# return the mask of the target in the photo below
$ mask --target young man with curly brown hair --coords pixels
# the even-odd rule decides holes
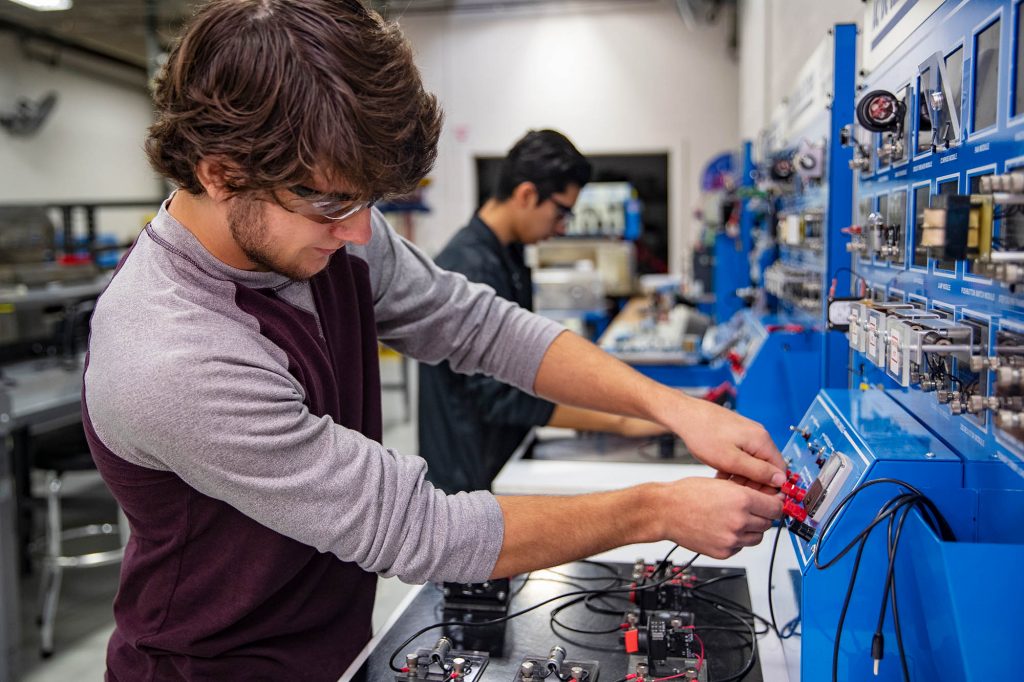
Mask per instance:
[[[413,187],[432,165],[442,118],[436,100],[424,91],[409,48],[397,29],[354,0],[216,0],[200,10],[169,57],[154,91],[157,117],[146,146],[153,167],[178,186],[126,256],[94,311],[83,398],[85,428],[97,466],[129,519],[132,534],[125,554],[107,659],[109,680],[252,679],[336,680],[370,638],[376,573],[410,580],[479,581],[561,563],[623,544],[668,539],[717,558],[758,542],[782,507],[769,486],[781,484],[783,462],[763,427],[649,381],[585,341],[436,265],[396,235],[372,204]],[[497,498],[485,492],[447,496],[424,481],[424,460],[382,447],[378,339],[419,360],[448,363],[458,372],[482,372],[553,401],[653,420],[680,434],[695,454],[720,472],[721,478],[655,483],[624,491],[563,498]]]

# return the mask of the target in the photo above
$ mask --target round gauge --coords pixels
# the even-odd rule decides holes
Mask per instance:
[[[875,90],[864,95],[858,103],[856,109],[857,119],[864,128],[872,132],[884,132],[896,130],[900,126],[905,110],[905,104],[898,99],[894,94],[884,90]]]
[[[773,179],[783,181],[791,179],[795,172],[792,161],[788,158],[778,158],[772,162],[770,172]]]

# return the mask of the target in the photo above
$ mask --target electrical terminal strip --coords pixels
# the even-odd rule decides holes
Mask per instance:
[[[478,682],[489,661],[489,654],[481,651],[463,651],[454,649],[452,640],[447,637],[441,637],[432,649],[421,648],[414,653],[408,653],[405,657],[405,665],[395,676],[395,682],[423,681],[428,682],[443,682],[453,680],[463,682]]]
[[[565,648],[557,645],[551,648],[547,656],[528,656],[522,661],[513,678],[513,682],[540,682],[554,680],[569,682],[596,682],[599,674],[599,662],[595,660],[567,660],[567,653]]]

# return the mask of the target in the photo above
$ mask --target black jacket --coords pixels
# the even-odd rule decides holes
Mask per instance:
[[[467,376],[453,372],[446,361],[436,366],[419,364],[419,453],[429,464],[427,477],[433,484],[449,493],[486,489],[517,446],[533,426],[547,424],[555,405],[483,375]],[[494,288],[498,295],[531,310],[533,304],[531,272],[524,262],[522,244],[512,244],[504,248],[498,238],[477,215],[459,231],[436,258],[437,264],[446,269],[464,274],[469,280],[486,284]]]

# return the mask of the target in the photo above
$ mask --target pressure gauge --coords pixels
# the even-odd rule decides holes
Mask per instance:
[[[884,90],[875,90],[864,95],[858,103],[856,109],[857,118],[862,127],[872,132],[886,132],[898,130],[902,122],[906,105],[893,94]]]

